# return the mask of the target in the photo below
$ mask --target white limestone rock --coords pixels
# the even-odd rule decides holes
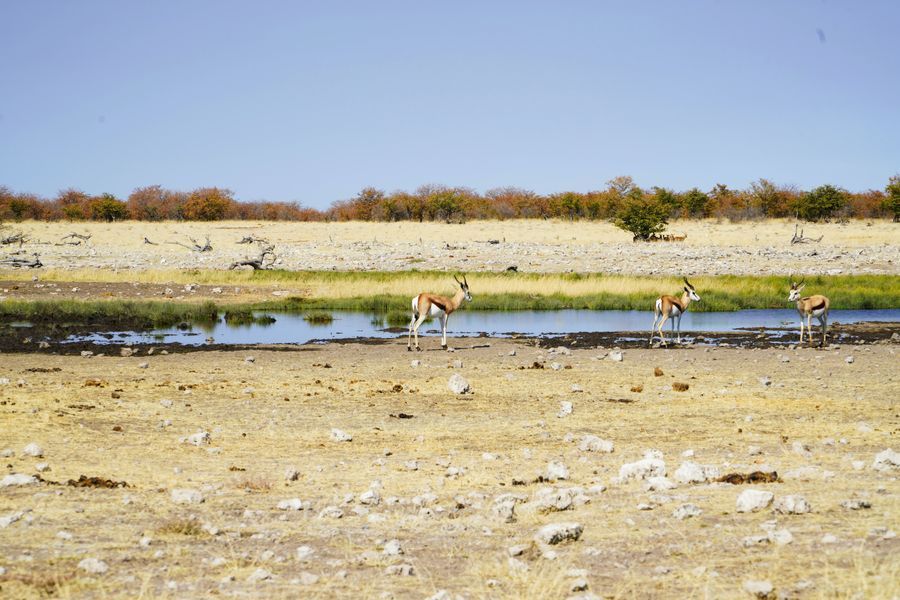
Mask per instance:
[[[583,526],[578,523],[570,522],[572,523],[555,523],[546,525],[540,528],[535,535],[535,541],[541,544],[554,545],[569,541],[577,541],[583,533]]]
[[[772,492],[760,490],[748,489],[742,492],[738,497],[736,503],[736,508],[737,512],[755,512],[763,509],[767,507],[773,502],[774,496]]]
[[[774,511],[783,514],[805,514],[811,512],[812,508],[808,501],[804,497],[797,495],[786,495],[778,498],[774,505]]]

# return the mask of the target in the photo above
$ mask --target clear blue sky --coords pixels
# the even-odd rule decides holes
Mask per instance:
[[[0,186],[50,196],[68,186],[126,197],[134,187],[153,184],[184,190],[213,184],[233,189],[239,199],[296,200],[319,209],[371,185],[390,191],[432,183],[469,186],[481,191],[510,184],[543,193],[600,189],[615,175],[631,175],[639,185],[708,189],[718,181],[738,189],[761,177],[806,188],[830,182],[855,191],[883,187],[900,166],[900,2],[835,0],[602,2],[598,1],[294,1],[6,1],[0,3]]]

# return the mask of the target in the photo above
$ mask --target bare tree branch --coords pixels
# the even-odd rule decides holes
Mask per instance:
[[[277,259],[277,256],[274,252],[274,246],[266,246],[260,248],[260,254],[257,258],[234,262],[228,269],[232,270],[239,267],[246,266],[252,267],[255,270],[268,270],[272,268]]]
[[[193,245],[189,245],[176,241],[171,241],[167,243],[181,246],[190,250],[197,252],[209,252],[213,249],[210,242],[209,236],[206,236],[205,243],[201,245],[193,238],[189,237],[189,238]]]
[[[795,244],[812,243],[816,243],[820,242],[824,238],[824,234],[817,238],[808,238],[803,235],[803,230],[799,230],[799,235],[798,232],[799,225],[795,223],[795,230],[790,242],[793,246]]]

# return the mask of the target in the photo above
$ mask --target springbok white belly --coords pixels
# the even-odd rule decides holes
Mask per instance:
[[[428,316],[432,318],[439,318],[444,314],[444,310],[435,304],[431,304],[428,312]],[[416,295],[412,300],[411,307],[414,315],[419,315],[419,303],[420,295]]]

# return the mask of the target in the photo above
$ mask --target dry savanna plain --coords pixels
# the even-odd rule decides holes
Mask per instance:
[[[420,340],[425,352],[407,353],[405,338],[320,344],[205,349],[98,346],[85,353],[29,344],[0,351],[0,597],[23,598],[543,598],[900,598],[900,359],[899,335],[870,336],[859,344],[710,346],[701,343],[620,349],[576,340],[455,338],[450,320],[450,352],[441,351],[433,332]],[[230,294],[252,300],[284,294],[350,296],[346,281],[302,289],[228,270],[230,264],[254,254],[242,237],[265,237],[275,245],[280,269],[494,272],[512,265],[531,273],[600,272],[623,275],[858,274],[900,276],[897,225],[886,222],[808,225],[806,235],[825,236],[817,243],[790,245],[794,223],[674,223],[669,229],[689,236],[683,243],[637,244],[607,224],[516,221],[466,224],[21,224],[27,253],[41,256],[41,270],[0,269],[0,300],[150,298],[161,302],[217,300]],[[168,242],[204,242],[208,234],[214,251],[202,253]],[[76,245],[59,241],[71,231],[92,237]]]

